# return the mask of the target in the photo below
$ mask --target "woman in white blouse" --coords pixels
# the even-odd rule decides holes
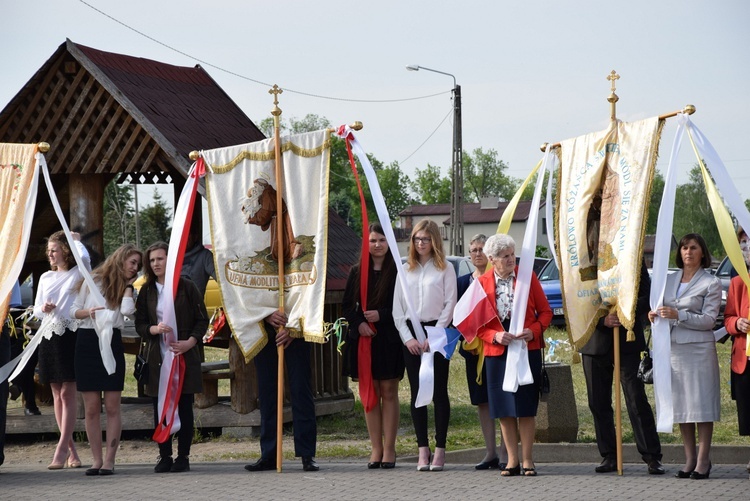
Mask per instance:
[[[76,468],[82,466],[72,439],[76,416],[76,396],[75,373],[73,362],[76,342],[76,333],[79,323],[69,317],[69,309],[75,297],[74,287],[80,280],[80,274],[64,231],[57,231],[48,238],[46,253],[51,269],[40,277],[35,300],[34,316],[43,321],[37,334],[43,336],[39,349],[39,374],[41,384],[49,384],[52,389],[55,418],[61,434],[52,461],[47,469],[61,469],[65,466]],[[84,265],[90,269],[90,260],[88,252],[81,242],[79,233],[72,233],[73,240]]]
[[[131,316],[136,312],[132,286],[142,265],[142,252],[131,244],[125,244],[117,249],[91,274],[107,306],[99,305],[86,284],[82,283],[77,297],[70,309],[71,316],[81,320],[75,352],[75,365],[77,389],[82,393],[85,407],[85,424],[93,458],[93,466],[85,471],[87,476],[113,474],[116,453],[119,443],[122,424],[120,410],[121,393],[124,387],[125,363],[121,333],[124,323],[123,315]],[[101,406],[100,392],[104,392],[104,402],[106,418],[107,455],[103,458],[100,416]],[[99,334],[95,329],[96,315],[108,315],[111,319],[111,325],[99,326]],[[109,346],[100,346],[99,335],[105,333],[110,327],[112,331]],[[109,375],[103,359],[111,357],[115,365],[115,372]]]
[[[446,260],[437,223],[425,219],[417,223],[412,230],[407,266],[406,278],[410,302],[414,308],[422,326],[448,327],[452,320],[452,315],[457,299],[456,275],[452,265]],[[403,343],[405,362],[411,390],[411,413],[419,449],[417,471],[441,471],[444,467],[447,432],[450,415],[450,406],[447,387],[450,362],[438,353],[434,354],[434,391],[433,396],[436,446],[434,456],[431,455],[428,434],[428,420],[426,407],[415,408],[415,403],[419,389],[419,374],[422,353],[429,350],[428,342],[419,343],[415,337],[401,288],[397,286],[394,294],[393,317]]]

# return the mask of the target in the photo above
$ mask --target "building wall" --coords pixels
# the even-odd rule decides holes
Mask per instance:
[[[491,223],[468,223],[464,225],[464,249],[467,256],[471,238],[478,233],[482,233],[489,237],[497,232],[498,222]],[[542,208],[539,215],[537,229],[537,245],[546,248],[548,253],[547,257],[551,257],[546,232],[546,215],[545,208]],[[521,222],[512,222],[509,234],[516,242],[518,249],[522,245],[526,228],[526,221]],[[402,257],[407,255],[409,243],[408,239],[398,242],[399,251]],[[450,216],[446,215],[430,217],[442,228],[442,222]],[[448,246],[448,240],[443,241],[444,246]]]

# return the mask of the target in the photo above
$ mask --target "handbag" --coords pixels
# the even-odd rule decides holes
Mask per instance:
[[[642,357],[638,367],[637,376],[639,380],[646,384],[653,384],[653,361],[648,347],[650,343],[651,335],[649,332],[649,336],[646,345],[646,349],[642,353]]]
[[[133,375],[136,380],[139,384],[144,385],[148,384],[149,376],[149,369],[147,360],[144,356],[144,348],[146,344],[142,342],[139,353],[136,355],[136,359],[134,365]]]
[[[544,348],[542,351],[542,364],[541,377],[539,389],[540,397],[549,394],[551,390],[550,381],[548,374],[546,370]]]

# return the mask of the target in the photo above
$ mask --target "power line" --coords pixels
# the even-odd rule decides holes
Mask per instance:
[[[251,78],[226,69],[218,66],[187,53],[169,45],[125,23],[88,3],[83,0],[79,0],[79,2],[113,21],[147,39],[177,53],[194,60],[204,65],[251,82],[268,87],[272,87],[272,84]],[[299,91],[283,87],[283,91],[315,98],[337,101],[368,103],[392,103],[412,101],[430,98],[443,95],[452,91],[449,90],[429,95],[394,99],[356,99],[327,96]]]
[[[404,163],[421,149],[426,143],[437,131],[451,114],[455,111],[452,108],[445,117],[441,121],[428,137],[418,146],[416,150],[415,150],[403,160],[398,164],[400,165]]]

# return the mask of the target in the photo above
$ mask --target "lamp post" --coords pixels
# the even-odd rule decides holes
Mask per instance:
[[[461,103],[461,88],[457,85],[455,76],[449,73],[417,65],[407,65],[406,70],[413,71],[425,70],[449,76],[453,78],[454,85],[453,89],[454,107],[452,160],[451,181],[451,202],[449,247],[451,255],[464,256],[463,193],[462,150]]]

